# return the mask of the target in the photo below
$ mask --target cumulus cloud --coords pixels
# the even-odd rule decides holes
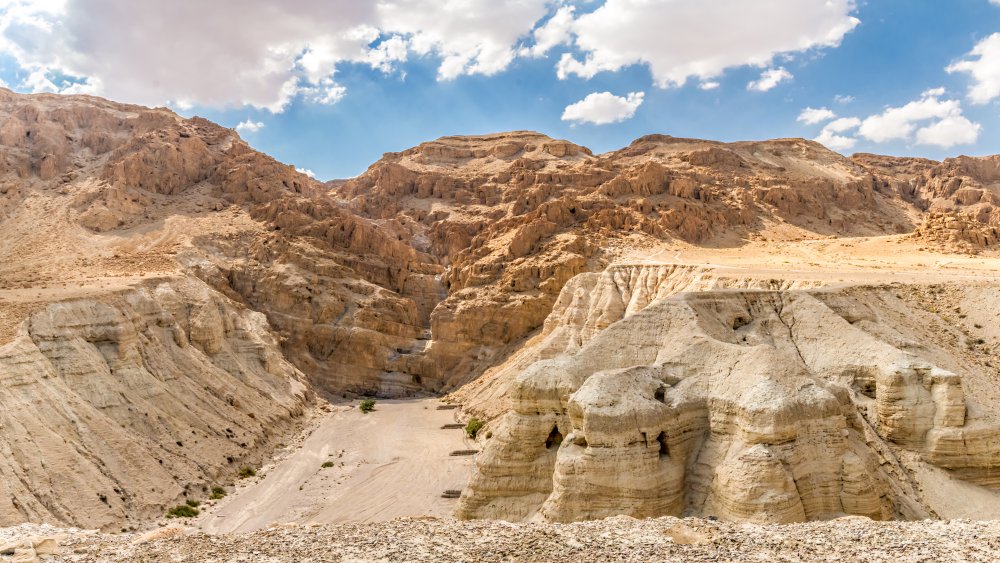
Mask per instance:
[[[562,116],[562,120],[566,121],[583,122],[601,125],[620,122],[633,117],[639,106],[643,103],[644,92],[632,92],[623,97],[614,95],[608,91],[590,94],[580,101],[566,107]]]
[[[864,120],[858,131],[860,135],[874,142],[882,142],[898,140],[949,147],[956,144],[974,142],[978,137],[979,125],[971,122],[962,115],[961,103],[957,100],[941,99],[945,92],[942,87],[923,92],[920,98],[903,106],[886,108],[882,113],[870,116]]]
[[[922,128],[917,131],[915,140],[919,144],[934,145],[946,148],[961,144],[971,144],[977,141],[982,125],[973,122],[961,115],[951,115]]]
[[[525,49],[525,53],[535,57],[542,56],[556,46],[569,42],[574,21],[575,8],[571,6],[563,6],[543,25],[533,32],[534,46]]]
[[[747,83],[747,90],[753,91],[766,92],[776,87],[779,83],[793,79],[793,75],[783,67],[768,69],[762,72],[758,80]]]
[[[584,56],[564,53],[557,66],[558,75],[563,78],[573,75],[589,78],[602,71],[615,71],[631,65],[640,64],[648,66],[657,85],[662,87],[683,86],[691,77],[708,82],[729,68],[745,65],[767,66],[776,56],[815,48],[838,46],[845,35],[861,22],[851,15],[855,8],[854,0],[709,0],[684,2],[671,0],[607,0],[602,6],[576,18],[572,25],[573,44]]]
[[[862,124],[861,120],[855,117],[848,117],[833,120],[824,126],[819,136],[813,140],[820,143],[835,151],[845,151],[852,148],[857,142],[856,138],[841,134],[857,128]]]
[[[851,95],[841,95],[839,94],[834,96],[834,101],[835,103],[844,105],[849,104],[855,100],[855,97]]]
[[[306,168],[302,168],[296,167],[296,171],[307,176],[311,178],[316,178],[316,174],[311,170]]]
[[[971,77],[973,82],[968,91],[968,97],[973,103],[984,104],[1000,96],[1000,32],[993,34],[977,43],[967,56],[968,58],[949,65],[946,69],[949,73],[961,72],[968,73]],[[1000,0],[995,0],[994,3],[1000,4]]]
[[[698,86],[699,89],[707,91],[714,90],[720,87],[720,83],[717,81],[703,81]]]
[[[468,0],[444,2],[429,2],[425,0],[384,0],[378,3],[378,19],[380,28],[386,31],[410,35],[410,47],[419,55],[434,53],[442,57],[438,73],[441,79],[451,79],[464,74],[478,74],[491,75],[505,69],[515,57],[515,45],[521,37],[530,32],[536,23],[546,15],[548,0],[523,0],[507,1],[485,0]]]
[[[238,123],[235,129],[240,132],[254,133],[260,130],[265,126],[263,122],[259,122],[252,121],[249,117],[244,121]]]
[[[819,108],[815,108],[807,107],[801,111],[797,119],[797,121],[809,124],[815,124],[835,118],[837,114],[825,107]]]
[[[853,147],[859,137],[878,143],[897,141],[948,148],[956,145],[976,143],[982,127],[964,116],[961,104],[958,100],[944,98],[946,92],[942,87],[923,91],[918,99],[899,107],[887,107],[880,113],[861,119],[854,117],[836,119],[826,124],[820,134],[815,140],[835,150],[845,150]],[[824,119],[813,122],[807,120],[813,117],[819,117],[823,109],[815,110],[808,108],[799,115],[799,120],[808,123],[818,123]],[[846,135],[851,131],[855,132],[851,135]]]
[[[4,0],[0,2],[0,51],[12,57],[29,77],[21,87],[34,91],[61,91],[71,86],[116,99],[150,105],[174,104],[179,107],[197,105],[217,107],[247,105],[279,112],[298,95],[320,103],[334,103],[346,93],[336,82],[336,67],[343,63],[366,64],[388,73],[409,54],[440,56],[439,77],[446,80],[465,74],[492,74],[504,69],[514,57],[516,48],[548,11],[548,0],[466,0],[442,3],[423,0],[383,0],[375,3],[352,0],[296,0],[282,4],[260,0],[176,0],[172,2],[136,2],[128,0]]]
[[[14,59],[27,79],[19,87],[30,90],[96,94],[145,105],[204,106],[251,106],[280,112],[297,97],[318,103],[336,103],[347,91],[337,80],[337,69],[344,64],[363,64],[389,74],[414,57],[438,57],[438,79],[449,80],[465,75],[493,75],[507,68],[518,57],[542,57],[560,45],[566,48],[555,69],[560,78],[577,75],[585,78],[637,64],[648,65],[657,86],[679,86],[694,76],[706,90],[717,86],[716,78],[729,68],[746,65],[766,67],[777,58],[814,48],[836,46],[857,23],[854,0],[606,0],[594,10],[566,0],[378,0],[294,0],[284,3],[249,0],[138,2],[127,0],[0,0],[0,51]],[[790,76],[774,68],[758,85],[763,90]]]

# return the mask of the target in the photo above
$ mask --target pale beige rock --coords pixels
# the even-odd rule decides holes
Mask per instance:
[[[596,313],[620,311],[621,319],[585,339],[575,337],[566,351],[528,365],[509,388],[513,410],[489,427],[493,430],[457,510],[458,517],[570,521],[624,514],[635,517],[692,514],[763,523],[780,523],[855,514],[877,519],[927,517],[932,514],[891,448],[904,448],[973,482],[995,486],[1000,425],[969,416],[961,377],[886,343],[852,324],[881,313],[864,302],[877,303],[876,293],[825,291],[704,291],[670,296],[669,285],[646,285],[654,297],[661,286],[664,293],[627,315],[625,306],[609,307],[595,275],[580,276]],[[578,336],[594,325],[586,309],[571,315],[557,309],[551,325]],[[605,283],[619,291],[619,303],[628,301],[629,283]],[[560,303],[572,303],[573,283],[567,285]],[[555,447],[557,436],[567,437]]]
[[[62,522],[94,528],[116,529],[125,523],[162,515],[168,505],[187,495],[204,496],[203,488],[231,478],[242,465],[256,464],[302,413],[311,395],[301,374],[281,356],[261,314],[247,311],[197,281],[178,280],[153,284],[100,299],[82,299],[52,304],[29,317],[18,339],[0,348],[0,397],[6,413],[0,434],[2,450],[0,520],[10,524],[28,521]]]

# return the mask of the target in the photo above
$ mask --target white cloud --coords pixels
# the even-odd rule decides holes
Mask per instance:
[[[856,138],[851,137],[841,134],[857,128],[862,124],[861,120],[855,117],[848,117],[836,119],[828,123],[814,140],[822,144],[835,151],[844,151],[853,147],[856,143]]]
[[[840,94],[834,96],[834,102],[838,104],[844,105],[852,103],[855,99],[855,97],[851,95],[838,95]]]
[[[699,89],[708,91],[716,89],[720,87],[720,83],[717,81],[703,81],[698,86]]]
[[[793,75],[783,67],[768,69],[762,72],[759,79],[751,82],[747,84],[747,90],[763,92],[769,91],[778,85],[779,83],[793,79]]]
[[[812,125],[835,118],[837,114],[825,107],[819,108],[815,108],[807,107],[801,111],[797,119],[797,121]]]
[[[852,148],[860,137],[879,143],[895,141],[948,148],[956,145],[976,143],[982,126],[964,117],[960,101],[943,98],[946,92],[943,87],[924,91],[919,98],[900,107],[888,107],[878,114],[871,115],[864,119],[849,117],[835,119],[826,124],[815,140],[834,150],[842,151]],[[807,123],[816,123],[832,117],[833,113],[825,108],[805,108],[797,120]],[[856,130],[852,135],[846,134]]]
[[[296,171],[307,176],[311,178],[316,178],[316,174],[311,170],[309,169],[296,167]]]
[[[923,91],[919,98],[900,107],[888,107],[880,113],[869,116],[862,120],[855,117],[842,118],[829,121],[815,140],[835,150],[845,150],[854,146],[859,136],[876,143],[895,141],[936,146],[947,148],[961,144],[971,144],[976,142],[981,130],[980,124],[971,121],[964,116],[960,101],[943,98],[945,91],[942,87]],[[806,118],[813,115],[806,113],[812,109],[808,107],[799,117],[799,121],[808,122]],[[844,133],[857,129],[852,137]]]
[[[570,42],[575,10],[574,6],[563,6],[543,25],[533,32],[534,45],[530,48],[525,48],[525,53],[535,57],[544,55],[555,46]]]
[[[427,0],[382,0],[376,3],[353,0],[299,0],[291,5],[260,0],[175,0],[171,2],[136,2],[129,0],[0,0],[0,52],[13,58],[29,78],[22,88],[41,91],[59,91],[72,86],[117,100],[152,105],[225,107],[247,105],[281,112],[297,95],[321,103],[335,103],[346,91],[335,79],[338,64],[361,62],[388,73],[410,53],[440,57],[439,76],[447,80],[463,74],[493,74],[506,68],[516,55],[519,46],[548,11],[549,0],[454,0],[440,3]],[[560,40],[556,35],[540,37],[550,43]]]
[[[403,37],[396,35],[384,41],[367,53],[366,60],[373,67],[388,73],[392,71],[397,63],[406,61],[408,57],[409,44]]]
[[[955,115],[946,117],[930,125],[923,127],[916,132],[916,142],[919,144],[934,145],[946,148],[961,144],[972,144],[977,141],[981,128],[980,124],[972,122],[962,115]]]
[[[265,126],[263,122],[258,122],[252,121],[249,117],[244,121],[238,123],[235,129],[240,132],[245,132],[254,133],[260,130]]]
[[[889,107],[879,114],[870,116],[863,121],[858,131],[861,136],[878,143],[896,140],[912,141],[915,133],[923,123],[962,116],[961,103],[956,100],[941,99],[945,92],[942,87],[923,92],[920,98],[901,107]],[[956,127],[954,123],[949,127]]]
[[[589,78],[603,71],[615,71],[634,64],[647,64],[657,85],[662,87],[683,86],[691,77],[710,82],[728,68],[746,65],[767,66],[777,56],[815,48],[836,46],[859,22],[852,14],[855,8],[854,0],[708,0],[696,1],[656,0],[607,0],[602,6],[577,18],[572,25],[575,46],[584,54],[582,60],[568,53],[563,55],[557,66],[558,75],[563,78],[573,75]]]
[[[601,125],[620,122],[633,117],[638,107],[643,103],[644,92],[632,92],[623,97],[614,95],[609,92],[601,92],[599,93],[591,93],[582,100],[566,107],[562,116],[562,120],[567,121],[583,122]]]
[[[170,3],[123,0],[0,0],[0,51],[14,59],[28,80],[20,87],[28,90],[91,93],[119,100],[150,105],[171,104],[180,108],[250,106],[281,112],[296,97],[318,103],[336,103],[347,91],[337,80],[337,69],[344,63],[365,64],[389,74],[413,56],[439,57],[438,76],[442,81],[473,74],[492,75],[505,69],[518,57],[541,57],[559,45],[570,45],[580,58],[565,53],[556,68],[560,78],[573,74],[585,77],[635,64],[648,65],[658,86],[678,86],[695,76],[706,90],[717,86],[716,78],[728,68],[745,65],[768,66],[774,59],[813,48],[836,46],[857,23],[854,0],[685,0],[609,0],[581,15],[580,3],[563,0],[387,0],[298,0],[291,5],[257,0],[176,0]]]
[[[954,63],[946,68],[948,73],[961,72],[969,73],[973,82],[968,91],[968,97],[974,103],[980,104],[989,102],[1000,95],[1000,32],[993,34],[977,43],[967,56],[976,58],[969,58]],[[1000,0],[993,0],[996,4],[1000,5]]]
[[[421,0],[384,0],[377,3],[379,29],[410,36],[410,47],[417,55],[437,54],[443,58],[438,70],[439,78],[447,80],[466,74],[492,75],[507,68],[516,55],[514,47],[520,38],[530,32],[536,23],[546,15],[548,0],[521,0],[507,1],[485,0],[455,0],[444,2]]]

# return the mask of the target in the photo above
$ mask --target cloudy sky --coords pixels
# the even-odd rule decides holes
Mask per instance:
[[[383,154],[444,135],[531,129],[584,144],[599,152],[620,148],[643,134],[658,133],[729,141],[793,136],[811,138],[845,154],[862,151],[939,158],[959,154],[1000,154],[1000,0],[283,0],[173,0],[167,3],[126,0],[0,0],[0,84],[21,92],[91,93],[125,102],[170,107],[184,115],[200,115],[236,129],[255,147],[325,179],[355,176]]]

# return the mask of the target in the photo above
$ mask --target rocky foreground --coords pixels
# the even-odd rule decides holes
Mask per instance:
[[[125,561],[273,562],[366,561],[764,561],[994,561],[1000,558],[1000,523],[963,521],[875,522],[859,517],[790,525],[754,525],[695,519],[662,518],[642,520],[618,517],[603,520],[566,524],[516,524],[499,521],[464,522],[434,519],[400,519],[384,523],[329,526],[276,527],[250,534],[214,536],[187,532],[180,528],[165,528],[142,534],[110,535],[32,525],[0,529],[0,560],[35,561],[34,554],[25,547],[18,548],[21,559],[11,558],[15,545],[35,537],[40,551],[57,555],[38,554],[41,560],[92,562]],[[55,551],[52,542],[38,542],[39,537],[57,538]]]

